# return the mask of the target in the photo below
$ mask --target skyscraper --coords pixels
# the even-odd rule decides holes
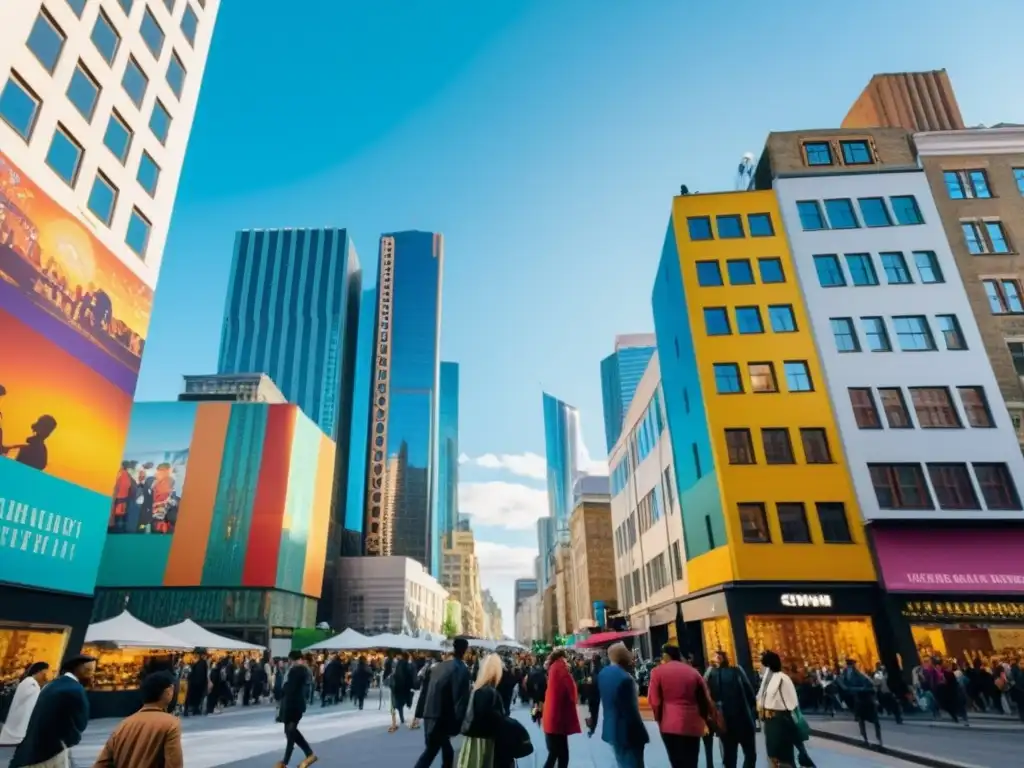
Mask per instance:
[[[438,541],[431,538],[438,469],[438,447],[441,295],[443,270],[443,237],[437,233],[410,231],[381,236],[377,286],[377,308],[370,419],[370,457],[367,475],[365,534],[366,555],[405,555],[430,568]]]
[[[583,446],[578,409],[544,392],[543,403],[547,472],[547,487],[549,515],[553,522],[556,541],[567,541],[569,533],[569,520],[573,507],[573,490],[575,482],[581,472]]]
[[[457,527],[458,517],[458,505],[457,494],[458,490],[459,422],[459,364],[452,362],[442,362],[440,369],[440,402],[438,491],[436,495],[436,513],[434,517],[436,523],[435,540],[446,535]]]
[[[377,308],[376,297],[376,288],[367,288],[362,292],[360,301],[356,361],[354,370],[351,436],[349,446],[349,476],[352,480],[344,490],[346,494],[345,517],[344,523],[346,531],[363,533],[367,464],[371,391],[370,380],[373,367]],[[358,552],[344,554],[362,554],[361,545]]]
[[[601,361],[601,370],[603,409],[606,441],[606,450],[610,453],[620,435],[624,419],[637,387],[656,348],[655,334],[631,334],[617,336],[615,342],[615,351]]]

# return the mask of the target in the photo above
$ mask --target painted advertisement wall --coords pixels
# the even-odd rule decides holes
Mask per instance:
[[[98,587],[228,587],[275,588],[318,598],[322,584],[333,481],[335,445],[297,406],[237,403],[156,402],[135,404],[123,458],[107,502],[107,540],[97,582]]]
[[[1,582],[91,595],[105,536],[110,481],[120,461],[150,318],[153,293],[71,213],[60,207],[0,152],[0,362],[0,563]]]

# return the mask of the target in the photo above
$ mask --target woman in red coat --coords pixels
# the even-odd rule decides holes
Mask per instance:
[[[578,711],[578,697],[576,685],[565,660],[565,651],[557,648],[549,655],[547,688],[543,706],[542,723],[548,755],[543,768],[569,768],[569,754],[568,739],[570,735],[581,733]]]

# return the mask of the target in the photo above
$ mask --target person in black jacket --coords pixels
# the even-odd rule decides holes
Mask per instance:
[[[364,657],[359,657],[356,668],[352,671],[351,680],[351,695],[352,699],[357,705],[358,709],[362,710],[371,684],[373,674]]]
[[[298,729],[298,724],[307,708],[307,690],[312,684],[312,676],[300,651],[293,651],[288,655],[291,662],[284,684],[279,710],[279,719],[284,725],[284,731],[286,738],[286,746],[283,760],[277,764],[276,768],[286,768],[297,744],[306,757],[299,763],[299,768],[307,768],[318,760],[303,734]]]
[[[453,658],[438,665],[431,670],[429,682],[425,680],[421,696],[423,703],[422,713],[424,721],[425,748],[414,768],[429,768],[440,751],[442,758],[442,768],[454,768],[454,751],[450,741],[451,737],[459,734],[464,720],[468,704],[471,684],[468,670],[463,661],[469,642],[464,638],[456,638],[453,647]]]
[[[29,720],[24,738],[15,751],[8,768],[22,768],[48,762],[63,754],[70,765],[70,749],[79,744],[89,721],[89,705],[84,686],[94,676],[96,659],[86,656],[75,656],[62,665],[60,676],[42,688]]]
[[[501,678],[497,685],[497,689],[500,695],[507,715],[511,714],[512,701],[516,684],[515,677],[509,667],[508,663],[503,663]],[[481,679],[478,674],[477,680]]]
[[[507,676],[511,679],[511,673],[505,669],[498,654],[491,654],[480,665],[461,732],[466,738],[460,750],[460,765],[488,765],[494,768],[513,768],[515,759],[509,756],[505,737],[507,710],[500,691],[501,681]]]
[[[388,732],[394,732],[398,730],[398,722],[404,724],[404,708],[412,705],[415,671],[408,657],[408,653],[403,651],[399,655],[395,663],[390,677],[391,697],[391,710],[392,724]]]
[[[718,735],[723,751],[723,765],[727,768],[736,768],[740,747],[744,754],[743,768],[753,768],[756,763],[756,691],[742,667],[730,665],[726,651],[718,650],[715,655],[714,664],[705,674],[709,692],[725,722],[725,731]]]

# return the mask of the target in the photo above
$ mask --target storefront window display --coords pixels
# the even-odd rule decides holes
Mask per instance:
[[[707,619],[702,622],[702,628],[705,654],[705,658],[709,664],[715,651],[722,650],[735,662],[734,644],[731,629],[729,617],[721,617],[714,619]]]
[[[52,669],[59,669],[69,637],[69,629],[65,627],[27,626],[21,625],[17,626],[0,624],[0,687],[18,683],[28,666],[37,661],[47,662]]]
[[[872,622],[869,617],[802,617],[780,616],[751,616],[745,619],[753,666],[758,670],[761,652],[772,649],[781,657],[784,670],[790,673],[799,683],[808,669],[843,668],[847,659],[856,659],[861,670],[872,671],[880,660]]]
[[[910,601],[904,604],[902,613],[909,622],[915,645],[920,658],[936,656],[963,664],[972,664],[976,659],[987,665],[995,661],[1011,661],[1024,655],[1024,605],[1018,603],[998,602],[943,601]]]

